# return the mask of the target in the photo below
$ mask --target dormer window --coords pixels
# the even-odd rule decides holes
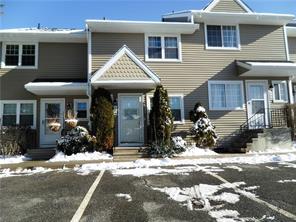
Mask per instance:
[[[207,25],[205,26],[206,40],[206,48],[209,49],[238,49],[240,48],[239,37],[239,33],[238,26],[226,25]]]
[[[180,36],[154,35],[150,35],[145,37],[145,45],[146,53],[145,57],[146,61],[181,61],[181,45]]]
[[[5,43],[3,44],[1,68],[37,68],[37,61],[38,44],[25,43],[21,44],[11,43]]]

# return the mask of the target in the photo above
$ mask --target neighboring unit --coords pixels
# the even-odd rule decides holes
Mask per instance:
[[[63,123],[66,109],[73,108],[78,114],[79,124],[88,125],[90,117],[89,108],[91,93],[98,87],[106,88],[111,92],[117,116],[115,133],[116,139],[114,146],[142,146],[148,143],[149,137],[148,127],[153,91],[157,85],[162,84],[168,91],[175,127],[174,134],[186,135],[192,124],[189,119],[189,112],[194,106],[196,102],[200,102],[206,107],[220,137],[218,146],[224,148],[232,147],[242,135],[248,139],[236,145],[238,149],[245,147],[249,141],[248,130],[259,130],[264,128],[287,127],[287,114],[285,110],[286,105],[294,102],[296,86],[296,29],[293,15],[262,13],[256,13],[240,0],[214,0],[202,10],[195,10],[176,12],[164,15],[161,22],[101,20],[86,20],[86,30],[30,29],[0,30],[0,40],[2,50],[0,76],[0,115],[2,125],[29,125],[37,129],[38,135],[38,147],[53,147],[61,132],[52,133],[47,125],[52,120]]]

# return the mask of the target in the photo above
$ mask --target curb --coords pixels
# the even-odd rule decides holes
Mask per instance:
[[[144,160],[150,160],[155,159],[157,158],[136,158],[130,157],[132,158],[126,157],[123,158],[119,157],[115,157],[115,158],[108,160],[109,159],[101,160],[88,160],[60,162],[35,161],[27,161],[19,163],[0,164],[0,169],[9,169],[7,168],[14,170],[19,168],[23,168],[28,169],[38,167],[50,168],[55,169],[67,167],[68,168],[73,168],[80,165],[87,164],[107,163],[118,162],[129,162],[139,160],[139,159]],[[296,154],[296,150],[292,152],[285,152],[271,153],[239,154],[229,154],[207,155],[203,156],[185,157],[180,156],[178,157],[174,157],[170,159],[180,160],[184,160],[188,159],[192,160],[201,159],[208,159],[210,158],[214,159],[227,158],[238,157],[236,158],[243,157],[247,157],[267,155],[275,155],[292,154]],[[162,159],[163,158],[159,158],[157,159]]]

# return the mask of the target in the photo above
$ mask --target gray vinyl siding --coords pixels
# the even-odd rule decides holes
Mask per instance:
[[[246,13],[246,11],[234,0],[220,0],[216,6],[210,11],[215,12],[229,12],[242,13]]]
[[[288,40],[289,49],[290,59],[291,61],[296,62],[296,37],[289,37]]]
[[[25,91],[24,85],[29,82],[37,78],[86,78],[87,74],[87,45],[78,43],[39,43],[39,50],[38,69],[0,69],[0,81],[1,85],[0,90],[0,99],[7,100],[35,99],[37,97],[26,90]]]
[[[184,103],[186,124],[176,126],[176,131],[188,130],[191,125],[188,114],[196,102],[202,102],[208,110],[208,80],[244,80],[238,77],[236,67],[234,60],[286,60],[283,27],[276,26],[248,25],[240,25],[241,50],[205,50],[204,27],[202,23],[200,29],[193,34],[181,36],[182,42],[182,62],[145,62],[156,74],[160,76],[162,83],[169,93],[180,93],[184,94]],[[125,44],[141,59],[144,61],[144,34],[95,33],[92,34],[92,58],[93,72],[97,70],[109,60],[115,52]],[[241,111],[209,111],[209,116],[217,127],[217,131],[221,137],[227,136],[238,130],[240,125],[246,121],[246,110]]]

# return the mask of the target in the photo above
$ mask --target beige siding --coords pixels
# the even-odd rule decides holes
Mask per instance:
[[[296,37],[289,37],[288,40],[289,48],[290,60],[296,62]]]
[[[229,12],[242,13],[246,13],[246,10],[241,7],[235,0],[220,0],[216,6],[210,11],[215,12]]]
[[[175,126],[178,131],[189,129],[190,125],[188,121],[188,113],[197,101],[202,102],[208,109],[208,80],[239,80],[236,70],[235,59],[246,60],[286,60],[283,27],[267,26],[240,25],[241,51],[205,50],[203,25],[202,24],[200,30],[191,35],[182,35],[182,53],[183,61],[174,63],[170,62],[145,62],[155,73],[159,75],[164,86],[168,89],[169,93],[184,93],[185,116],[188,124]],[[98,69],[121,47],[125,44],[136,53],[139,58],[144,60],[144,34],[118,34],[95,33],[92,38],[93,44],[93,72]],[[223,137],[232,133],[239,128],[242,123],[246,121],[246,111],[210,111],[209,115],[216,125],[218,133]]]
[[[148,80],[149,78],[146,74],[129,56],[125,54],[102,75],[100,79],[105,80],[116,80],[123,79],[132,80],[130,79],[137,80]]]
[[[0,69],[0,81],[1,85],[0,90],[0,99],[33,99],[36,97],[24,89],[24,85],[29,82],[37,78],[86,78],[87,74],[87,44],[57,43],[39,43],[39,56],[38,69]]]

